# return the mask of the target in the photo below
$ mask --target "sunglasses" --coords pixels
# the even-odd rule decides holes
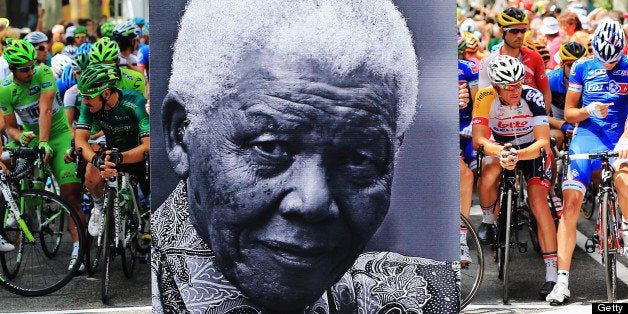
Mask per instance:
[[[92,94],[88,94],[81,92],[80,91],[81,96],[89,100],[90,100],[98,96],[104,92],[104,90],[100,91],[99,91]]]
[[[35,63],[32,64],[28,66],[18,67],[16,67],[17,72],[26,73],[34,69],[35,67]]]
[[[525,33],[527,30],[527,28],[525,27],[521,28],[504,28],[504,32],[505,31],[509,32],[513,34]]]
[[[499,87],[504,90],[507,91],[512,91],[517,90],[521,88],[523,83],[521,81],[517,82],[508,84],[500,84]]]
[[[47,46],[45,45],[39,45],[41,46],[37,46],[36,48],[38,51],[42,51],[42,52],[47,50]]]
[[[85,38],[88,36],[84,34],[79,34],[81,35],[75,35],[74,38],[78,39]]]

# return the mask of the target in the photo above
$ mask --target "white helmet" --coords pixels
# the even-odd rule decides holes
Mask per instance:
[[[51,61],[51,69],[56,80],[60,78],[63,71],[66,66],[71,64],[73,60],[72,58],[64,54],[58,54],[54,56],[53,57]]]
[[[598,25],[593,35],[592,42],[592,49],[595,56],[603,63],[612,63],[617,61],[621,58],[623,50],[625,46],[625,37],[623,29],[620,23],[609,18],[604,18]]]
[[[38,31],[34,31],[27,34],[24,38],[27,41],[33,45],[36,45],[43,42],[48,42],[48,37],[43,33]]]
[[[496,84],[508,84],[517,82],[522,81],[525,77],[525,70],[523,64],[516,58],[510,56],[504,55],[499,55],[488,64],[488,74],[491,81]]]

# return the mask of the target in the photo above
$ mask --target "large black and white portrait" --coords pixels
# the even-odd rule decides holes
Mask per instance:
[[[456,280],[458,223],[456,145],[445,144],[457,142],[456,108],[447,104],[456,102],[454,37],[443,31],[440,36],[451,49],[451,61],[438,50],[418,50],[419,43],[439,37],[439,30],[454,24],[452,5],[377,0],[351,1],[323,0],[284,1],[268,0],[209,1],[191,0],[184,3],[151,1],[151,26],[155,44],[151,77],[152,127],[154,138],[164,135],[152,144],[153,307],[155,312],[237,313],[457,313],[458,303]],[[440,62],[434,78],[423,74],[430,62]],[[433,93],[432,102],[423,103],[420,94]],[[428,83],[440,80],[440,88],[431,90]],[[418,7],[433,14],[418,15]],[[441,14],[439,8],[451,9],[451,14]],[[428,120],[428,128],[415,127]],[[442,55],[432,61],[427,55]]]

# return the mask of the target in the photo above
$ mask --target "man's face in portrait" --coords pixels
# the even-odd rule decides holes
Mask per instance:
[[[216,264],[224,275],[253,301],[267,308],[278,310],[299,310],[320,297],[325,290],[336,282],[350,266],[382,222],[389,208],[394,159],[398,144],[396,139],[397,93],[392,80],[361,67],[345,75],[337,75],[315,60],[303,58],[288,58],[265,52],[248,55],[236,66],[232,92],[218,101],[200,117],[191,117],[182,141],[187,148],[189,166],[188,188],[191,220],[203,239],[209,243],[216,256]]]

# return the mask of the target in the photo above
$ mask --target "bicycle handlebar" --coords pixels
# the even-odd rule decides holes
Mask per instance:
[[[589,153],[585,153],[568,155],[570,160],[575,160],[594,159],[606,159],[616,157],[618,157],[619,153],[620,152],[610,151],[601,151],[603,152]]]

